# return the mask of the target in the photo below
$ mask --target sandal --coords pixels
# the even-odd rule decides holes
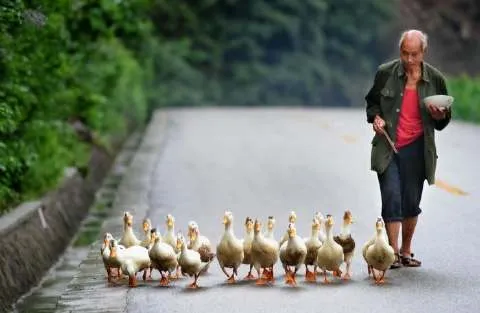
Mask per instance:
[[[390,267],[390,269],[397,269],[401,267],[402,267],[401,256],[399,253],[396,253],[395,256],[395,260]]]
[[[401,262],[403,266],[410,267],[420,267],[422,263],[418,260],[413,258],[415,254],[411,253],[410,256],[405,256],[401,255]]]

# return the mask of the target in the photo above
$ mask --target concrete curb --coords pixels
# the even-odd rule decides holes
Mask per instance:
[[[118,188],[111,212],[112,215],[103,222],[101,234],[107,231],[112,233],[118,239],[123,231],[122,212],[128,210],[135,216],[134,223],[146,216],[149,206],[149,202],[151,183],[151,177],[164,142],[167,124],[166,112],[157,110],[154,114],[141,143],[126,172]],[[123,286],[113,288],[108,286],[106,279],[105,271],[100,254],[100,244],[98,240],[92,246],[87,258],[80,264],[79,269],[65,291],[58,300],[56,312],[60,313],[83,312],[126,312],[127,296],[128,289]],[[109,298],[108,304],[102,300]]]
[[[46,195],[42,200],[22,204],[19,208],[2,217],[0,225],[0,244],[2,251],[0,259],[0,312],[8,312],[13,304],[24,294],[40,282],[43,277],[56,262],[68,245],[88,212],[90,205],[93,201],[95,194],[112,163],[113,159],[102,151],[93,148],[88,167],[89,171],[86,178],[76,171],[71,171],[57,189]]]

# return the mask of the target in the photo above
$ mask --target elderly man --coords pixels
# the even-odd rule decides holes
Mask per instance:
[[[445,79],[439,71],[423,60],[427,45],[427,36],[419,30],[409,30],[402,33],[399,42],[400,58],[379,66],[372,86],[365,98],[367,121],[372,124],[375,135],[372,141],[371,160],[371,170],[376,171],[379,182],[382,204],[381,214],[385,222],[389,242],[396,254],[396,260],[391,268],[397,268],[402,266],[417,267],[421,265],[420,261],[413,258],[411,244],[418,217],[421,212],[420,203],[425,179],[429,185],[434,184],[437,159],[435,140],[435,130],[442,130],[447,126],[451,118],[450,109],[444,110],[423,101],[425,97],[437,94],[447,95]],[[402,235],[401,249],[398,243],[400,228]]]

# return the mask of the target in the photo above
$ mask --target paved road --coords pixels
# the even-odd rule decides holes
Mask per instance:
[[[185,231],[188,220],[196,220],[202,233],[217,243],[223,231],[222,218],[225,208],[235,213],[235,231],[238,236],[243,236],[243,222],[246,215],[265,220],[268,215],[275,215],[277,222],[275,234],[277,239],[284,233],[289,210],[296,209],[298,215],[297,228],[301,236],[308,236],[312,214],[315,210],[334,215],[336,222],[335,231],[339,231],[343,211],[348,208],[352,211],[356,222],[352,230],[359,247],[373,235],[375,218],[379,213],[380,196],[375,175],[369,171],[371,128],[366,124],[363,110],[254,109],[198,110],[169,111],[165,146],[158,157],[153,177],[149,201],[151,208],[147,213],[154,222],[162,227],[165,215],[170,212],[176,219],[176,229]],[[170,288],[157,287],[158,281],[149,282],[129,291],[126,300],[128,312],[286,312],[420,312],[476,312],[480,307],[480,274],[478,267],[480,240],[478,234],[480,201],[479,164],[476,159],[480,153],[480,128],[452,122],[443,132],[437,133],[439,159],[437,177],[442,182],[437,186],[426,187],[422,204],[423,211],[414,243],[414,251],[424,264],[422,268],[406,268],[388,272],[387,285],[377,286],[368,280],[360,249],[356,251],[353,263],[353,279],[349,282],[338,281],[330,285],[303,283],[303,270],[295,289],[284,284],[282,275],[278,276],[275,285],[266,288],[243,282],[233,286],[225,284],[225,278],[215,261],[208,275],[199,279],[200,289],[192,291],[185,288],[190,279],[177,280]],[[244,266],[239,272],[242,277],[247,273]],[[276,273],[282,273],[277,262]],[[137,224],[144,216],[137,216]]]

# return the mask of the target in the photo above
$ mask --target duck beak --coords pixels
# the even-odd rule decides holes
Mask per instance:
[[[115,258],[117,255],[116,247],[113,247],[110,252],[110,256],[111,258]]]

